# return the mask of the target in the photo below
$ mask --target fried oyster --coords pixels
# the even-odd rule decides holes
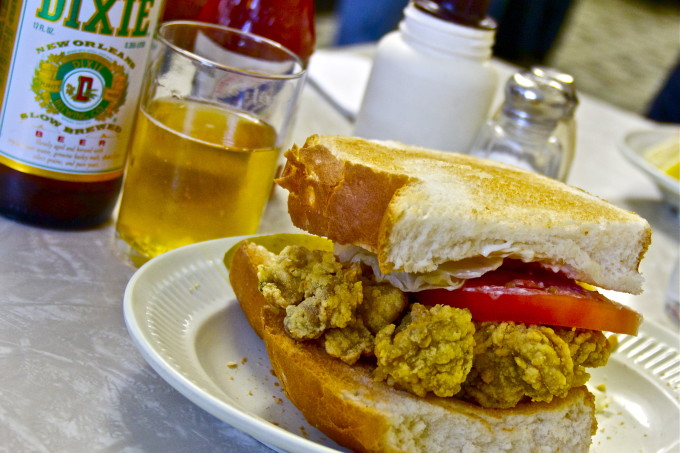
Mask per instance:
[[[417,303],[409,304],[406,295],[389,284],[376,282],[371,270],[357,263],[341,264],[332,253],[290,245],[277,255],[253,244],[267,261],[257,268],[261,291],[269,303],[285,309],[284,328],[292,338],[302,341],[318,341],[330,355],[352,365],[365,356],[376,363],[375,377],[393,386],[421,396],[431,393],[444,397],[454,396],[473,401],[485,407],[505,408],[514,406],[525,398],[534,401],[551,401],[554,396],[565,396],[571,388],[585,384],[589,376],[584,367],[604,366],[615,345],[600,332],[587,330],[522,324],[509,322],[473,322],[468,310],[441,305],[427,306]]]

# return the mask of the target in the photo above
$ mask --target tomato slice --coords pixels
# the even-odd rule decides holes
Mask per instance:
[[[552,272],[537,265],[511,262],[498,269],[487,273],[481,277],[467,280],[463,287],[452,291],[441,289],[427,290],[412,294],[414,298],[426,305],[443,304],[470,310],[474,321],[510,321],[531,324],[540,324],[579,328],[635,335],[643,318],[640,314],[625,306],[610,300],[598,292],[589,290],[562,274]]]

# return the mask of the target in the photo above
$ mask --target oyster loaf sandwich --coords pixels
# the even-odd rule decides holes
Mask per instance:
[[[377,142],[342,136],[311,136],[303,146],[288,150],[285,171],[277,183],[289,191],[288,208],[293,224],[313,235],[246,241],[225,257],[233,289],[252,327],[264,341],[274,371],[288,396],[311,424],[342,445],[357,451],[424,452],[588,451],[596,426],[593,396],[587,389],[588,368],[605,365],[616,342],[602,332],[636,333],[642,318],[635,312],[602,296],[595,287],[639,294],[643,280],[637,268],[650,242],[650,227],[642,218],[563,183],[502,164],[459,154],[438,152],[391,142]]]

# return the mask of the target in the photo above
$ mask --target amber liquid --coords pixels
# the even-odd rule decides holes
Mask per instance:
[[[56,180],[21,172],[0,164],[0,214],[19,221],[47,227],[68,229],[89,228],[102,223],[108,219],[116,203],[122,180],[122,177],[104,181],[92,182],[76,182]]]
[[[271,126],[244,113],[218,108],[210,104],[184,100],[157,99],[140,112],[129,156],[126,178],[116,228],[118,237],[131,247],[138,257],[127,257],[137,263],[177,247],[209,239],[255,233],[270,192],[279,153],[276,143],[276,132]]]

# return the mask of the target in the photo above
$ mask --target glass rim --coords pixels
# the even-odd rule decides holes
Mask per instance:
[[[289,49],[281,44],[273,40],[257,34],[217,24],[196,21],[182,20],[163,22],[156,32],[155,38],[171,49],[187,58],[198,62],[202,64],[226,71],[265,79],[271,79],[290,80],[302,78],[307,71],[300,57]],[[297,66],[298,70],[290,74],[275,74],[239,68],[227,65],[206,57],[201,56],[174,43],[167,38],[163,33],[166,30],[180,25],[187,25],[191,26],[197,30],[204,29],[216,30],[236,34],[267,45],[280,51],[289,57]]]

